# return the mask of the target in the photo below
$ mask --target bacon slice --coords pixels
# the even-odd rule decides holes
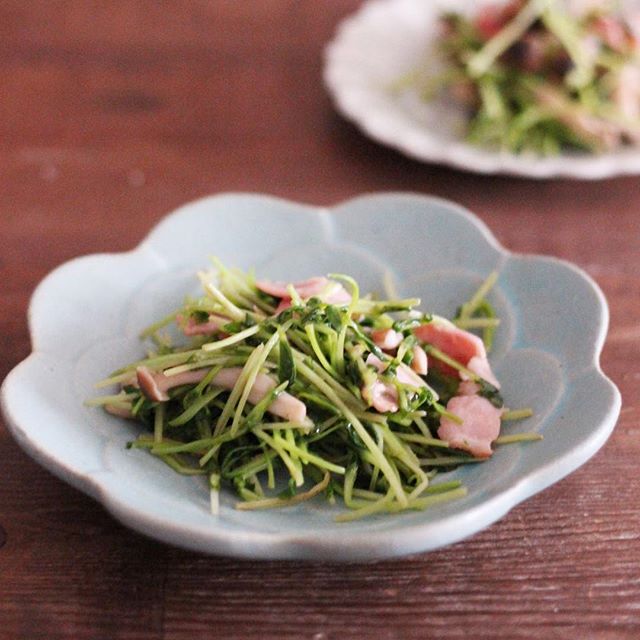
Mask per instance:
[[[352,299],[351,295],[347,292],[341,284],[336,282],[331,282],[330,288],[320,295],[320,299],[324,302],[328,304],[341,305],[350,303]]]
[[[486,458],[492,455],[491,443],[499,436],[502,410],[495,407],[485,398],[475,395],[466,395],[452,397],[447,404],[446,410],[464,420],[462,424],[458,424],[446,416],[441,416],[438,437],[447,442],[451,447],[464,450],[479,458]]]
[[[276,309],[275,310],[274,315],[277,315],[291,306],[292,302],[292,301],[290,297],[286,297],[281,299]]]
[[[362,387],[361,392],[363,399],[371,406],[381,413],[389,412],[394,413],[399,410],[397,389],[393,383],[377,379],[374,382]],[[399,382],[417,388],[427,386],[426,383],[417,373],[404,363],[400,363],[397,368],[396,375]],[[371,352],[366,358],[365,363],[372,366],[380,373],[384,372],[389,364],[380,359]]]
[[[415,345],[412,350],[413,358],[411,363],[411,367],[413,371],[422,376],[426,376],[428,372],[428,360],[427,355],[422,347]]]
[[[171,388],[185,384],[196,384],[202,380],[207,373],[207,369],[202,369],[184,372],[173,376],[167,376],[162,373],[155,372],[145,366],[141,366],[136,368],[137,382],[142,391],[150,399],[159,402],[170,400],[167,391]]]
[[[373,342],[381,349],[385,351],[395,351],[401,343],[403,339],[403,334],[390,328],[388,329],[376,329],[371,332],[370,336]]]
[[[376,380],[372,383],[364,386],[361,391],[363,399],[371,406],[381,413],[393,413],[397,412],[399,408],[398,401],[398,395],[397,390],[393,384],[380,380]]]
[[[476,395],[481,389],[480,385],[470,380],[466,380],[461,382],[458,387],[457,392],[457,396]]]
[[[361,394],[363,398],[369,405],[374,407],[379,412],[384,413],[389,412],[394,413],[399,410],[397,388],[391,383],[376,379],[372,384],[364,385],[361,389]],[[366,358],[365,363],[374,367],[380,374],[389,366],[375,355],[371,353]]]
[[[498,11],[493,10],[493,12],[489,6],[483,10],[481,15],[476,18],[474,25],[483,41],[488,41],[502,29],[504,25],[504,21]]]
[[[172,387],[200,382],[205,376],[208,370],[202,369],[184,372],[173,376],[167,376],[162,373],[154,372],[146,367],[137,367],[138,384],[148,398],[160,402],[170,399],[167,392]],[[270,405],[267,410],[272,414],[292,422],[303,423],[306,419],[306,406],[299,400],[286,392],[282,392]],[[263,373],[259,373],[249,394],[248,399],[251,404],[256,404],[278,384],[271,377]],[[233,389],[242,371],[242,367],[233,367],[220,370],[212,380],[211,385],[221,387],[228,390]]]
[[[286,392],[282,392],[268,407],[268,411],[274,415],[296,423],[303,423],[306,418],[306,407],[303,402]],[[256,404],[277,386],[276,381],[266,374],[259,373],[249,394],[248,399],[251,404]],[[212,384],[229,390],[233,389],[242,370],[241,366],[222,369],[213,379]]]
[[[620,53],[625,53],[637,46],[633,33],[627,28],[623,21],[611,16],[599,16],[594,20],[593,29],[604,43],[612,49]]]
[[[320,276],[293,283],[282,281],[256,281],[256,287],[261,291],[277,298],[282,298],[289,297],[288,287],[290,283],[302,299],[309,298],[322,292],[328,285],[330,281],[326,277]]]
[[[219,333],[223,326],[227,324],[231,321],[229,318],[214,314],[210,314],[207,321],[203,323],[197,323],[193,317],[188,318],[185,322],[181,315],[177,317],[177,321],[183,332],[186,336],[209,335]]]
[[[430,344],[469,369],[498,388],[500,386],[491,369],[483,342],[478,336],[459,328],[444,318],[435,317],[431,322],[422,325],[413,330],[416,337],[423,342]],[[447,375],[458,376],[463,380],[467,378],[463,373],[459,374],[455,369],[433,357],[430,361],[432,366]]]
[[[442,318],[435,318],[430,322],[415,328],[414,333],[419,340],[432,345],[453,359],[465,365],[475,356],[486,358],[486,351],[482,340],[469,332],[459,328],[449,321]],[[432,357],[431,362],[434,367],[449,375],[456,375],[456,370]]]
[[[493,4],[483,6],[477,17],[474,19],[473,23],[481,38],[485,41],[489,40],[495,36],[503,27],[515,17],[522,7],[522,2],[515,1],[504,4]]]
[[[320,276],[303,281],[291,283],[301,299],[305,300],[315,296],[320,298],[321,301],[330,304],[348,304],[351,300],[351,296],[340,283],[327,279],[326,277]],[[280,299],[280,302],[276,310],[276,315],[291,305],[291,298],[289,294],[288,287],[290,283],[282,281],[259,281],[255,283],[259,290]]]
[[[500,389],[500,383],[492,372],[490,365],[486,357],[484,358],[474,356],[467,364],[467,368],[474,373],[493,385],[496,389]],[[469,378],[462,371],[460,374],[461,379],[465,380]]]
[[[372,353],[369,353],[365,361],[365,364],[372,366],[379,372],[383,372],[386,368],[387,364],[382,361],[382,360]]]
[[[397,378],[400,383],[416,387],[420,387],[427,386],[426,382],[414,371],[404,363],[400,363],[397,368],[396,373]],[[364,362],[368,365],[374,366],[379,373],[384,372],[388,366],[388,363],[384,362],[372,353],[370,353]]]
[[[412,369],[407,365],[403,363],[400,363],[397,368],[396,373],[397,378],[400,383],[409,385],[418,388],[427,386],[426,382]]]

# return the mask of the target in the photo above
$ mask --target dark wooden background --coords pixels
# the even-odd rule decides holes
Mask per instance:
[[[264,192],[324,205],[367,191],[405,189],[452,198],[476,211],[510,250],[557,255],[578,263],[600,283],[611,305],[611,328],[601,362],[624,395],[621,419],[609,443],[580,471],[517,508],[503,520],[472,539],[431,554],[368,565],[340,565],[242,561],[196,555],[148,540],[120,526],[96,503],[51,476],[25,456],[0,422],[0,553],[0,636],[1,640],[136,638],[305,638],[311,640],[370,638],[501,638],[596,639],[640,638],[640,365],[640,186],[638,177],[586,183],[475,176],[414,162],[367,140],[335,114],[321,82],[322,50],[340,19],[358,6],[356,0],[171,0],[79,0],[75,2],[1,0],[0,11],[0,379],[30,351],[25,315],[30,294],[39,280],[57,264],[80,254],[131,249],[166,212],[191,198],[230,189]]]

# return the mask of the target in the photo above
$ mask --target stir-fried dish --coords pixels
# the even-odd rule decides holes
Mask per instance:
[[[199,274],[204,291],[202,297],[186,299],[183,306],[145,330],[142,337],[150,342],[147,356],[120,369],[98,385],[120,387],[116,393],[87,401],[113,414],[142,423],[144,430],[129,446],[145,449],[182,474],[206,476],[210,486],[212,512],[219,511],[219,490],[223,484],[237,491],[239,510],[289,506],[323,493],[331,503],[338,498],[350,509],[335,518],[343,522],[375,513],[423,508],[467,494],[459,479],[442,481],[437,473],[490,458],[495,444],[539,439],[538,434],[500,435],[503,421],[531,416],[530,409],[506,410],[487,356],[499,321],[486,297],[497,276],[493,273],[451,321],[418,310],[419,299],[383,299],[361,294],[356,280],[344,275],[317,277],[294,283],[255,280],[254,274],[228,268],[215,259],[216,270]]]

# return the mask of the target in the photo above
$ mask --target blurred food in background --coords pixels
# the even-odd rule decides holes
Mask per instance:
[[[446,98],[463,107],[467,116],[466,136],[472,144],[519,153],[527,151],[553,156],[566,148],[597,152],[640,143],[640,43],[630,17],[616,11],[609,2],[574,2],[569,4],[553,0],[512,0],[511,2],[484,6],[471,16],[452,12],[441,15],[437,47],[446,62],[442,73],[425,81],[421,88],[425,99]]]

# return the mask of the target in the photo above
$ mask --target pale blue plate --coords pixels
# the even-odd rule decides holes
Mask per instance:
[[[163,220],[134,252],[81,257],[57,268],[37,287],[28,313],[34,352],[11,372],[2,386],[2,406],[9,428],[24,450],[53,473],[100,501],[115,517],[132,528],[172,544],[209,553],[260,558],[293,558],[358,561],[426,551],[463,539],[496,521],[516,504],[574,471],[602,446],[613,429],[620,409],[620,393],[599,369],[599,357],[608,325],[608,308],[599,287],[577,267],[553,258],[514,255],[501,248],[483,223],[459,206],[438,199],[407,194],[368,195],[328,210],[259,195],[227,194],[192,202]],[[401,294],[421,296],[423,309],[449,316],[493,269],[500,270],[500,280],[490,296],[503,322],[491,357],[509,407],[532,406],[536,417],[506,426],[505,432],[534,431],[545,434],[543,442],[499,447],[489,462],[456,470],[450,476],[462,479],[470,491],[466,498],[426,510],[339,524],[332,519],[342,509],[320,499],[292,508],[258,512],[236,512],[234,494],[223,492],[220,516],[210,515],[207,490],[198,479],[181,477],[145,452],[124,448],[137,432],[135,425],[82,405],[83,400],[95,394],[93,383],[142,352],[137,336],[141,328],[180,304],[186,292],[196,291],[194,273],[207,265],[209,256],[218,255],[226,264],[255,269],[262,277],[292,279],[331,272],[347,272],[359,280],[363,290],[380,290],[385,269],[392,273]]]

